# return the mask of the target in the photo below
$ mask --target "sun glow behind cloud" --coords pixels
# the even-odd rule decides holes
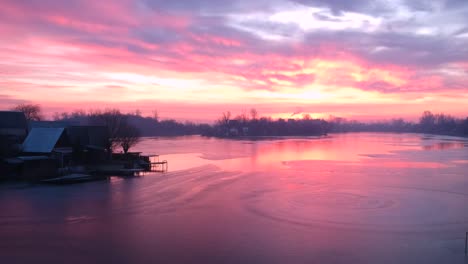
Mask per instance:
[[[461,21],[468,11],[467,3],[451,0],[445,4],[440,1],[415,7],[413,2],[401,0],[352,3],[345,1],[318,1],[314,2],[298,0],[250,1],[238,0],[226,2],[196,0],[192,2],[149,0],[126,0],[93,2],[86,0],[74,0],[70,2],[28,0],[19,2],[7,0],[0,8],[0,33],[9,37],[0,40],[0,105],[5,109],[19,102],[30,101],[41,103],[48,112],[107,106],[133,110],[138,108],[149,115],[155,108],[172,118],[211,121],[222,111],[230,110],[236,112],[255,107],[264,115],[286,116],[299,107],[314,116],[332,115],[364,119],[379,119],[400,116],[414,118],[424,110],[443,111],[457,115],[466,115],[468,72],[468,40],[465,36],[467,24]]]

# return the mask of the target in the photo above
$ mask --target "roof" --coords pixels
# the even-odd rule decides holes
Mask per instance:
[[[23,144],[23,152],[34,153],[50,153],[58,142],[64,131],[64,128],[33,128],[25,140]]]
[[[27,121],[25,116],[23,112],[13,111],[0,111],[0,128],[12,128],[23,129],[27,129]]]
[[[70,126],[74,123],[71,122],[61,121],[31,121],[29,125],[31,129],[32,128],[65,128]]]
[[[107,146],[108,138],[108,134],[107,127],[103,126],[71,126],[67,128],[67,134],[72,144],[84,146],[91,146],[95,147],[104,148]]]

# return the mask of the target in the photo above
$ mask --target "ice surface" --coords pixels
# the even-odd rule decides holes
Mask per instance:
[[[66,186],[0,185],[0,259],[6,263],[27,263],[32,261],[78,263],[110,262],[115,263],[283,263],[465,263],[464,250],[464,239],[468,226],[468,151],[466,139],[412,134],[378,134],[356,133],[304,139],[297,138],[262,141],[239,141],[193,137],[145,139],[135,150],[150,154],[162,154],[161,158],[169,160],[169,172],[165,174],[151,174],[136,178],[112,178],[108,181]]]

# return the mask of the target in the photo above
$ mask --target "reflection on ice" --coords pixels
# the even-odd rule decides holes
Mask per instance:
[[[463,263],[464,232],[468,229],[468,153],[466,139],[410,134],[379,134],[356,133],[335,135],[322,138],[296,138],[254,141],[211,139],[197,137],[165,138],[150,138],[142,141],[135,151],[160,154],[170,162],[169,173],[149,174],[136,178],[112,178],[108,181],[67,186],[0,186],[0,257],[5,263],[30,262],[38,258],[45,261],[75,263],[89,262],[98,256],[102,262],[123,263],[133,262],[198,263]]]

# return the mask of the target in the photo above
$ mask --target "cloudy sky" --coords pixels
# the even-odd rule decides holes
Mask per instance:
[[[214,119],[227,109],[236,114],[255,107],[261,115],[288,117],[295,113],[309,113],[315,117],[339,116],[363,120],[387,119],[399,116],[411,119],[419,116],[422,111],[444,112],[459,116],[468,115],[468,0],[380,0],[144,0],[2,0],[0,13],[0,108],[5,109],[22,102],[40,103],[49,116],[57,111],[111,107],[118,107],[125,111],[139,109],[146,115],[157,109],[162,117],[182,120],[207,121]]]

